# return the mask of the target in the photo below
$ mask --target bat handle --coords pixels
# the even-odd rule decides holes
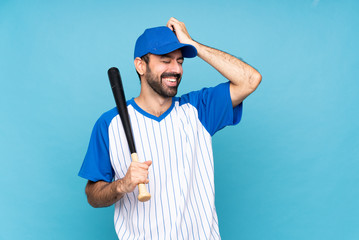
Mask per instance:
[[[150,193],[147,190],[145,184],[138,184],[139,193],[138,198],[139,201],[144,202],[148,201],[151,197]],[[137,162],[139,162],[138,156],[136,152],[135,152],[131,154],[132,161]]]

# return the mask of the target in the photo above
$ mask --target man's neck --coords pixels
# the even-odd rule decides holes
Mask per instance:
[[[172,97],[166,98],[159,96],[148,96],[144,94],[141,93],[138,97],[134,99],[137,105],[142,109],[148,113],[157,117],[161,116],[161,115],[169,109],[172,104]]]

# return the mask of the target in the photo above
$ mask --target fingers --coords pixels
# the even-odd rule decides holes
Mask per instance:
[[[171,17],[167,23],[167,27],[168,27],[173,31],[175,31],[174,24],[178,24],[180,22],[178,20],[173,17]]]
[[[125,193],[131,192],[135,189],[138,184],[142,183],[146,184],[149,183],[148,175],[148,171],[149,167],[152,163],[152,161],[147,161],[142,163],[140,162],[131,162],[131,163],[124,178],[122,180],[122,185],[121,190]]]
[[[188,43],[188,44],[192,43],[192,40],[188,32],[184,23],[180,21],[173,17],[171,17],[167,23],[167,27],[169,27],[176,35],[178,39],[181,43]]]
[[[152,161],[145,161],[144,164],[148,165],[148,168],[152,163]]]
[[[130,178],[135,185],[140,184],[138,183],[143,183],[147,182],[148,173],[149,166],[150,166],[152,162],[150,161],[148,161],[143,163],[137,162],[133,162],[131,163],[127,173],[132,178]]]
[[[180,30],[184,27],[185,29],[185,27],[184,23],[179,21],[173,17],[171,17],[167,23],[167,27],[168,27],[173,31],[175,32]]]

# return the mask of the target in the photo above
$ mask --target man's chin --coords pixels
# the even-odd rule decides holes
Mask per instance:
[[[161,95],[166,98],[171,98],[176,96],[177,92],[173,93],[174,92],[168,93],[170,92],[168,92],[161,94]]]
[[[163,94],[160,94],[164,97],[170,97],[168,98],[176,96],[177,92],[178,86],[172,87],[165,86],[164,88],[163,86],[161,93]]]
[[[177,95],[177,87],[173,87],[174,88],[170,88],[172,89],[166,93],[168,93],[168,96],[173,97]]]

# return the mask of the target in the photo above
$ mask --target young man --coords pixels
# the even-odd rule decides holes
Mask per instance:
[[[172,17],[166,26],[148,29],[138,38],[135,48],[134,64],[141,81],[141,91],[139,96],[128,101],[128,110],[139,157],[143,162],[131,162],[130,154],[122,125],[116,108],[104,113],[95,124],[86,156],[79,175],[89,180],[86,187],[86,193],[90,204],[94,207],[104,207],[115,204],[115,229],[120,239],[220,239],[218,220],[214,203],[215,198],[214,185],[213,160],[211,138],[215,132],[228,125],[238,124],[242,113],[242,101],[255,90],[261,81],[261,76],[255,69],[231,55],[203,45],[191,39],[183,23]],[[230,81],[214,87],[188,93],[180,97],[175,97],[183,72],[182,64],[185,57],[190,58],[197,55],[217,70]],[[138,190],[136,186],[140,183],[145,183],[152,196],[148,202],[141,203],[137,200]]]

